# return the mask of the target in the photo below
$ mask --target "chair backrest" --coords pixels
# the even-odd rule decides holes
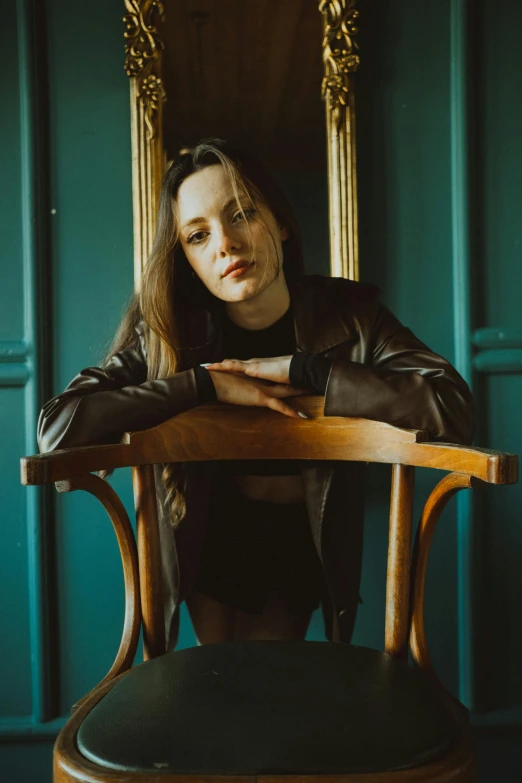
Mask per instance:
[[[517,459],[514,455],[458,445],[429,442],[424,431],[400,429],[385,423],[355,418],[323,417],[323,397],[300,397],[298,407],[309,415],[310,419],[293,419],[263,408],[247,408],[218,404],[201,406],[176,416],[153,429],[126,434],[120,444],[77,448],[23,458],[22,463],[22,484],[55,483],[59,491],[85,489],[96,495],[106,507],[116,529],[123,557],[126,586],[126,620],[122,644],[109,678],[126,666],[136,646],[139,633],[135,592],[140,590],[146,659],[165,652],[159,537],[153,465],[158,463],[250,459],[332,460],[387,463],[392,465],[392,479],[386,600],[385,651],[398,656],[406,655],[409,639],[413,657],[420,667],[432,671],[424,634],[423,604],[427,557],[436,522],[450,497],[461,489],[471,487],[476,480],[498,484],[514,483],[517,479]],[[139,588],[131,528],[122,506],[111,487],[100,479],[89,475],[93,471],[132,466],[136,508],[139,570]],[[428,498],[418,530],[412,563],[411,559],[414,467],[430,467],[448,472]]]

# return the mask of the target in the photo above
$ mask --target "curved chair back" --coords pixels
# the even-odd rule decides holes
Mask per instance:
[[[400,429],[385,423],[355,418],[323,417],[323,397],[301,397],[298,406],[311,418],[294,419],[263,408],[246,408],[217,404],[198,407],[177,416],[150,430],[125,434],[120,444],[77,448],[22,458],[22,484],[54,483],[60,492],[83,489],[97,496],[105,506],[115,527],[122,554],[126,587],[126,617],[123,638],[117,658],[106,679],[111,679],[131,665],[137,645],[141,612],[145,643],[145,658],[165,653],[159,538],[153,465],[158,463],[249,459],[331,460],[387,463],[392,465],[392,475],[386,601],[385,651],[396,656],[406,656],[409,641],[415,662],[423,669],[432,672],[424,631],[423,603],[428,554],[436,523],[450,496],[478,481],[499,484],[515,483],[517,479],[517,459],[514,455],[459,445],[429,442],[424,431]],[[137,518],[137,555],[131,524],[114,490],[91,472],[132,466]],[[419,526],[412,559],[412,522],[415,467],[435,468],[449,473],[436,486],[426,503]]]

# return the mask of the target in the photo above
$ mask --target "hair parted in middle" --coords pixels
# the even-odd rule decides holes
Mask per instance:
[[[287,233],[283,246],[283,269],[287,283],[291,284],[304,273],[300,235],[292,207],[275,179],[262,162],[252,153],[240,149],[221,139],[211,138],[201,140],[192,148],[185,148],[178,157],[169,164],[163,179],[159,200],[156,231],[151,254],[144,268],[139,289],[133,298],[123,318],[106,360],[136,340],[135,328],[141,321],[144,326],[149,380],[166,377],[187,368],[187,358],[194,347],[191,326],[198,311],[212,312],[223,305],[193,272],[181,245],[179,227],[175,206],[179,188],[190,175],[213,165],[222,165],[230,179],[239,210],[243,212],[240,197],[244,197],[252,203],[261,202],[271,211],[280,226],[284,226]],[[163,472],[163,480],[173,512],[173,523],[178,524],[185,514],[181,475],[176,466],[166,465]]]

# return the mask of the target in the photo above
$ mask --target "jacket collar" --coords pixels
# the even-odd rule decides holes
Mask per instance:
[[[328,283],[328,278],[317,275],[302,278],[291,287],[291,296],[294,314],[297,350],[313,353],[319,353],[327,351],[355,334],[353,325],[347,323],[338,298],[333,295],[332,287]]]
[[[316,275],[309,275],[301,278],[290,286],[290,291],[293,310],[297,350],[312,353],[322,353],[354,336],[355,332],[353,324],[347,322],[342,305],[341,298],[336,290],[334,279]],[[194,361],[198,363],[204,361],[220,361],[222,357],[222,343],[223,333],[222,324],[225,313],[224,308],[219,307],[213,314],[199,312],[197,318],[199,338],[194,340],[200,347],[194,353]]]

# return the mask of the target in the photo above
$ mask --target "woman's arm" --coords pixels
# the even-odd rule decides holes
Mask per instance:
[[[117,353],[102,367],[87,368],[74,378],[65,391],[45,404],[40,415],[38,426],[38,440],[40,451],[45,452],[61,448],[118,442],[125,431],[144,429],[155,426],[180,412],[198,405],[198,394],[194,370],[183,371],[167,378],[147,381],[147,365],[138,340],[135,344]]]
[[[471,443],[474,430],[474,414],[473,401],[468,386],[449,362],[433,352],[396,319],[386,307],[379,305],[371,332],[372,359],[370,364],[355,363],[341,353],[333,361],[326,389],[325,415],[360,417],[383,421],[401,427],[427,430],[432,439],[446,442]]]
[[[474,429],[474,413],[472,397],[468,386],[449,362],[433,352],[396,319],[385,306],[372,303],[361,308],[357,319],[360,330],[360,342],[365,344],[365,350],[358,350],[358,359],[364,354],[364,361],[353,361],[354,342],[350,340],[335,350],[335,356],[300,352],[294,355],[242,361],[228,360],[208,366],[210,370],[223,373],[239,373],[280,383],[288,383],[317,394],[325,394],[325,415],[358,417],[384,421],[400,427],[427,430],[432,439],[448,442],[471,443]]]
[[[267,386],[264,382],[222,374],[218,377],[199,367],[179,372],[169,377],[155,380],[147,380],[147,366],[139,339],[134,345],[115,354],[103,367],[91,367],[80,372],[63,392],[44,405],[38,422],[38,443],[41,452],[86,445],[118,443],[125,431],[141,430],[153,427],[172,417],[201,403],[216,400],[230,404],[269,407],[287,416],[299,417],[299,413],[285,403],[283,399],[301,394],[301,390],[281,384]],[[208,382],[213,393],[208,395]]]

